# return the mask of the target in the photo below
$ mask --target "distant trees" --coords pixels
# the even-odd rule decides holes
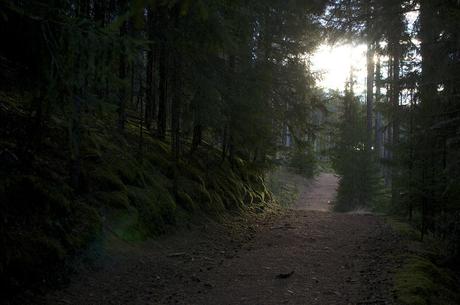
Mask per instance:
[[[377,201],[381,199],[382,194],[381,189],[380,178],[378,174],[378,169],[373,161],[373,150],[367,148],[369,136],[367,125],[368,121],[367,105],[363,105],[355,95],[353,89],[353,79],[351,76],[343,96],[339,94],[331,97],[337,105],[338,116],[334,128],[335,145],[332,149],[332,159],[333,167],[338,175],[340,176],[338,192],[335,204],[335,209],[339,211],[345,211],[374,208]]]
[[[373,109],[376,118],[374,135],[372,142],[377,149],[392,196],[391,210],[406,215],[421,229],[422,235],[429,232],[458,241],[460,237],[459,225],[460,221],[460,200],[457,179],[459,171],[458,155],[459,103],[458,89],[460,84],[460,48],[458,44],[458,37],[460,30],[460,4],[456,1],[407,1],[403,0],[357,1],[336,1],[329,12],[328,22],[336,37],[348,33],[354,37],[373,44],[377,61],[368,59],[368,104],[373,100],[369,97],[374,94],[376,103]],[[407,17],[409,13],[418,18],[415,24],[409,24]],[[452,250],[458,255],[458,247]]]

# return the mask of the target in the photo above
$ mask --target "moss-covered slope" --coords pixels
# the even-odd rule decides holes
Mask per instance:
[[[0,271],[2,279],[2,287],[8,287],[8,293],[21,291],[26,287],[37,288],[50,281],[56,282],[70,258],[78,255],[92,243],[101,243],[107,231],[125,240],[136,241],[163,234],[176,225],[185,223],[196,214],[205,214],[217,219],[229,212],[237,212],[249,207],[258,206],[263,209],[265,203],[271,200],[271,196],[265,187],[261,173],[253,166],[237,158],[231,164],[227,161],[221,163],[219,151],[209,146],[203,146],[191,156],[185,153],[179,162],[173,162],[168,142],[155,139],[145,129],[141,139],[138,124],[129,121],[123,134],[107,127],[112,117],[84,116],[82,123],[80,144],[80,170],[78,190],[71,186],[68,126],[66,121],[53,116],[42,129],[39,143],[30,143],[29,117],[12,103],[2,100],[0,146],[2,166],[0,172],[0,206],[2,218],[0,222]],[[188,150],[184,143],[184,152]]]
[[[420,241],[420,233],[408,224],[392,218],[386,219],[392,227],[401,235],[407,248],[400,258],[401,265],[396,272],[395,277],[395,293],[398,304],[405,305],[451,305],[460,304],[460,295],[458,292],[458,280],[452,270],[443,266],[442,262],[444,258],[438,241],[431,236],[425,237],[424,241]]]

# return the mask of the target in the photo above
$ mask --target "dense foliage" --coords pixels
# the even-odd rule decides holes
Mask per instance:
[[[335,205],[335,209],[339,211],[364,210],[376,209],[382,203],[384,191],[380,181],[381,180],[378,169],[374,158],[375,154],[373,150],[366,147],[366,130],[365,107],[354,94],[353,90],[352,79],[343,96],[339,95],[333,96],[333,101],[338,104],[337,107],[338,116],[334,125],[335,144],[332,149],[332,161],[333,167],[340,178],[337,197]]]
[[[449,252],[454,258],[459,256],[460,201],[458,179],[459,170],[458,155],[459,122],[460,48],[459,44],[460,20],[460,5],[457,1],[407,0],[357,1],[335,1],[330,8],[327,20],[332,40],[345,34],[355,39],[359,39],[368,45],[367,132],[366,147],[376,149],[386,183],[390,187],[392,196],[390,211],[406,216],[418,226],[423,234],[432,233],[448,241]]]
[[[314,176],[318,134],[334,144],[331,150],[335,170],[341,177],[336,206],[339,211],[378,207],[407,217],[420,229],[422,237],[431,233],[446,241],[449,258],[460,259],[460,102],[460,2],[455,0],[256,0],[62,0],[15,0],[0,2],[0,216],[0,263],[1,284],[9,294],[26,285],[51,280],[49,274],[109,230],[125,240],[136,240],[162,233],[197,211],[219,218],[227,210],[237,211],[251,206],[260,209],[272,198],[264,183],[264,170],[281,156],[290,158],[288,164],[306,176]],[[309,56],[322,41],[324,27],[331,42],[352,40],[367,44],[367,94],[365,98],[355,97],[352,78],[344,94],[325,95],[315,87],[315,76],[310,67]],[[318,120],[329,111],[330,126],[320,131]]]
[[[35,2],[12,2],[4,8],[8,14],[3,21],[7,37],[18,36],[14,26],[16,21],[25,28],[24,35],[33,35],[36,41],[27,42],[40,51],[35,56],[36,75],[31,76],[36,83],[37,96],[31,103],[40,124],[53,113],[53,108],[65,110],[71,120],[69,136],[73,145],[73,160],[77,163],[81,132],[80,123],[85,107],[115,105],[118,113],[117,126],[122,131],[127,121],[133,118],[163,140],[168,133],[172,138],[172,147],[179,156],[183,152],[182,141],[188,138],[192,140],[192,151],[204,141],[222,144],[223,158],[239,155],[249,160],[263,160],[275,151],[283,127],[287,125],[301,138],[310,130],[306,118],[317,105],[313,90],[314,81],[303,57],[317,45],[319,23],[314,16],[323,10],[321,1],[311,4],[295,1],[286,4],[281,1],[246,3],[219,1],[138,1],[60,1],[46,5]],[[14,54],[19,45],[11,44],[4,47],[5,57],[24,63],[25,54]]]
[[[41,1],[1,1],[0,8],[0,35],[3,41],[0,47],[0,161],[2,165],[0,172],[0,248],[0,272],[10,293],[28,283],[43,283],[49,272],[85,247],[103,231],[109,230],[126,239],[137,239],[161,233],[188,215],[198,211],[217,216],[226,211],[269,202],[270,196],[263,183],[263,169],[275,158],[287,129],[300,142],[312,137],[317,130],[309,118],[321,105],[305,55],[312,52],[320,40],[320,19],[326,1],[307,1],[145,0],[87,0]]]

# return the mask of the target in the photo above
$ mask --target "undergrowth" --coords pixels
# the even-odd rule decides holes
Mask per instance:
[[[423,242],[420,239],[420,233],[410,225],[394,218],[387,218],[387,222],[400,234],[407,245],[407,250],[402,255],[401,259],[402,265],[396,272],[394,281],[395,289],[395,294],[397,302],[402,305],[453,305],[460,304],[460,294],[458,290],[459,280],[452,271],[441,264],[443,257],[439,241],[430,236],[426,237]]]
[[[295,174],[290,172],[290,169],[283,167],[277,167],[268,173],[266,180],[269,188],[277,202],[286,207],[294,205],[297,200],[299,196],[299,192],[297,182],[294,177]]]
[[[0,209],[2,217],[0,224],[0,273],[2,280],[3,293],[9,295],[28,289],[36,290],[64,280],[68,260],[83,253],[91,244],[103,242],[108,234],[132,242],[139,241],[166,233],[178,225],[186,223],[195,215],[202,214],[217,220],[222,219],[229,213],[239,213],[247,209],[263,211],[273,199],[265,186],[262,172],[256,167],[237,158],[231,163],[220,159],[220,152],[212,147],[204,145],[192,155],[185,154],[178,164],[174,164],[168,141],[160,141],[144,130],[141,140],[137,122],[128,121],[124,134],[108,128],[110,121],[115,122],[115,115],[84,115],[82,123],[80,159],[81,169],[78,189],[73,188],[69,176],[70,152],[67,133],[68,127],[66,121],[59,117],[53,117],[48,120],[37,143],[30,143],[31,130],[27,130],[31,120],[26,111],[20,108],[14,99],[7,100],[0,97],[0,161],[3,165],[0,171]]]

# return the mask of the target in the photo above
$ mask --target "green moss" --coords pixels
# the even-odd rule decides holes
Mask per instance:
[[[260,204],[264,202],[264,199],[261,193],[260,195],[258,192],[254,191],[253,194],[253,199],[254,197],[253,202],[255,204]]]
[[[169,156],[170,154],[170,144],[164,141],[151,137],[146,137],[144,138],[145,146],[149,152],[150,153],[151,152],[158,153],[162,155]],[[137,131],[136,134],[137,136]]]
[[[162,219],[165,224],[175,224],[175,218],[176,204],[174,200],[169,192],[165,191],[158,194],[157,193],[156,202],[159,206]]]
[[[94,197],[100,205],[101,206],[110,207],[118,209],[125,209],[129,207],[130,203],[127,193],[128,192],[122,191],[111,191],[107,192],[95,192]]]
[[[102,159],[102,155],[100,151],[100,150],[88,148],[89,149],[86,149],[81,152],[81,156],[82,160],[88,161],[89,160],[95,162],[100,162]]]
[[[76,202],[72,208],[72,214],[75,216],[72,220],[72,230],[65,236],[65,240],[67,247],[73,250],[78,250],[84,247],[96,237],[102,228],[102,224],[100,216],[95,208],[89,206],[85,203],[81,202]]]
[[[203,181],[202,183],[195,180],[192,180],[186,177],[182,176],[178,178],[179,198],[179,204],[186,210],[192,212],[196,212],[199,210],[206,213],[213,212],[210,195]]]
[[[231,210],[240,209],[244,205],[243,202],[245,194],[243,182],[233,179],[229,176],[225,176],[220,171],[210,182],[213,188],[220,196],[224,204],[226,209]]]
[[[126,192],[126,186],[118,176],[108,168],[99,167],[90,173],[90,184],[91,188],[96,189],[102,191],[119,191]]]
[[[134,161],[129,159],[121,159],[116,162],[111,164],[112,172],[116,173],[117,175],[125,185],[143,186],[144,182],[143,179],[142,170],[138,164]]]
[[[172,183],[170,179],[165,176],[160,170],[152,165],[148,162],[145,162],[144,165],[143,178],[144,182],[144,186],[147,187],[158,185],[160,185],[163,187],[167,188],[172,187]]]
[[[22,245],[19,247],[20,255],[18,258],[25,261],[25,265],[33,266],[34,265],[38,267],[42,264],[46,264],[51,263],[58,262],[62,261],[65,255],[65,251],[61,244],[57,239],[47,236],[42,232],[36,231],[32,231],[34,232],[27,233],[21,236],[19,234],[17,237],[17,241]]]
[[[168,177],[172,177],[173,175],[173,169],[172,162],[169,158],[169,155],[161,153],[162,152],[160,152],[154,151],[150,152],[146,155],[146,159],[151,163],[151,165],[159,169],[161,173],[167,176]]]
[[[124,210],[118,210],[114,212],[111,216],[110,225],[113,233],[120,238],[127,241],[140,241],[145,240],[148,235],[148,233],[144,228],[140,221],[139,212],[135,209],[128,209]]]
[[[247,205],[252,205],[254,200],[253,194],[249,190],[245,193],[244,202]]]
[[[204,183],[204,173],[200,171],[197,167],[193,166],[190,162],[180,162],[179,167],[179,169],[182,175],[192,180],[202,184]]]
[[[209,212],[207,213],[213,214],[217,214],[221,211],[224,211],[225,207],[223,202],[220,196],[215,190],[209,189],[208,188],[208,193],[210,197],[210,201],[208,209]]]
[[[385,219],[387,223],[391,225],[392,228],[402,236],[410,240],[416,240],[420,238],[420,232],[418,231],[413,227],[409,224],[392,217],[388,217]]]
[[[133,205],[139,213],[140,220],[144,230],[152,235],[156,235],[164,232],[167,225],[171,225],[175,223],[175,215],[176,205],[166,189],[162,189],[158,185],[155,189],[151,188],[147,189],[136,187],[129,187],[129,197]]]
[[[404,254],[402,267],[395,273],[395,294],[399,303],[403,305],[428,305],[435,304],[452,305],[460,303],[460,296],[457,291],[458,285],[454,276],[447,270],[437,266],[435,262],[441,256],[434,245],[435,240],[428,238],[423,242],[419,241],[420,234],[408,224],[404,223],[393,218],[388,218],[387,221],[393,228],[396,231],[404,237],[411,251],[410,254]]]
[[[431,267],[429,262],[426,261],[421,258],[413,257],[408,261],[406,262],[404,268],[397,273],[395,280],[395,286],[398,299],[403,305],[418,305],[427,304],[430,297],[436,290],[436,286],[430,274],[425,272],[425,270]]]
[[[101,138],[95,135],[95,134],[88,131],[88,132],[83,134],[82,141],[81,152],[81,156],[83,160],[98,163],[102,161],[102,153],[103,149],[101,144],[100,143],[102,142]]]
[[[257,191],[262,192],[263,192],[264,189],[263,180],[258,174],[252,172],[248,172],[248,179],[252,187],[256,189]]]
[[[205,214],[219,220],[228,210],[240,212],[244,207],[244,196],[251,197],[250,203],[257,202],[262,203],[267,199],[266,190],[257,171],[247,169],[248,164],[237,157],[232,165],[227,161],[220,163],[221,152],[203,144],[192,156],[183,154],[176,173],[169,143],[150,137],[147,129],[145,134],[142,159],[138,159],[138,126],[129,121],[125,132],[117,132],[111,127],[116,115],[112,108],[110,111],[101,111],[100,115],[83,115],[81,125],[81,173],[79,189],[74,191],[69,184],[67,134],[65,117],[53,118],[45,130],[43,151],[37,151],[31,164],[21,173],[16,172],[0,179],[0,203],[5,223],[0,228],[4,253],[0,254],[0,270],[17,277],[11,282],[20,283],[37,283],[43,280],[43,274],[48,273],[52,277],[58,274],[56,267],[66,264],[66,259],[88,248],[98,238],[107,238],[102,229],[111,228],[116,235],[125,240],[137,241],[167,232],[169,227],[176,224],[178,219],[184,222],[194,218],[192,214]],[[173,177],[178,174],[178,203],[172,196]],[[8,139],[0,141],[13,152],[21,144]]]
[[[211,207],[211,196],[204,183],[202,184],[198,184],[196,189],[194,193],[193,193],[196,199],[199,203],[200,205],[204,207],[204,209],[209,211],[212,210]]]
[[[216,180],[213,186],[213,187],[224,205],[224,209],[225,209],[229,210],[234,209],[234,202],[236,201],[235,196],[224,183],[220,180]]]
[[[395,288],[398,300],[403,305],[447,304],[457,304],[458,296],[454,291],[455,285],[455,280],[447,271],[438,267],[428,259],[417,255],[412,255],[405,261],[404,266],[396,275],[395,280]]]
[[[183,208],[187,211],[192,212],[196,211],[197,210],[197,206],[191,197],[186,193],[182,191],[179,191],[178,194],[178,202],[181,206]]]
[[[134,187],[129,187],[129,198],[133,206],[135,207],[139,214],[140,221],[146,232],[153,234],[158,234],[162,230],[163,224],[160,213],[159,208],[155,205],[154,200],[154,195],[148,191],[142,188]]]
[[[22,230],[18,232],[9,232],[9,236],[11,241],[4,250],[3,257],[5,260],[1,270],[3,275],[7,275],[12,285],[19,286],[32,281],[42,281],[50,270],[55,270],[56,266],[61,266],[66,255],[66,252],[59,240],[48,235],[44,232],[35,230],[29,231]]]
[[[197,151],[193,157],[183,156],[175,173],[169,144],[146,135],[142,160],[138,159],[138,127],[128,123],[126,132],[122,134],[109,129],[101,118],[83,117],[81,150],[82,164],[78,198],[68,184],[69,178],[65,169],[69,152],[59,150],[64,144],[51,137],[46,137],[47,152],[55,150],[51,162],[36,162],[29,171],[32,175],[14,175],[0,181],[0,203],[6,206],[8,226],[17,229],[4,233],[5,226],[0,226],[1,233],[8,238],[5,254],[0,256],[0,269],[10,269],[12,274],[18,274],[18,282],[28,282],[29,273],[40,277],[42,273],[53,273],[53,268],[87,247],[98,237],[105,238],[102,223],[104,219],[104,228],[109,228],[120,238],[130,241],[138,241],[167,232],[169,226],[175,225],[178,219],[185,221],[192,219],[192,215],[202,213],[220,220],[227,210],[240,212],[244,207],[244,199],[250,197],[249,204],[265,202],[267,191],[259,174],[255,171],[246,169],[247,163],[237,158],[232,167],[229,162],[219,163],[220,153],[212,149]],[[172,195],[173,177],[178,174],[178,193],[177,204]],[[37,160],[49,160],[41,156],[37,156]],[[106,119],[113,120],[114,116],[106,115]],[[67,120],[61,120],[60,124],[64,125]]]
[[[235,193],[235,195],[240,199],[238,200],[241,204],[243,198],[246,191],[246,188],[243,182],[235,177],[230,177],[232,176],[228,177],[229,182]]]
[[[192,212],[196,212],[200,211],[208,214],[215,215],[218,209],[224,209],[220,204],[223,200],[218,200],[219,204],[217,206],[214,205],[212,197],[205,184],[183,177],[179,181],[179,200],[183,208],[187,211]]]
[[[4,203],[8,208],[10,212],[26,215],[24,216],[37,214],[39,215],[49,213],[61,215],[66,214],[69,210],[70,203],[68,197],[70,194],[68,187],[57,182],[53,182],[47,181],[35,176],[28,175],[18,176],[8,179],[1,184],[5,186],[2,192],[5,201]]]
[[[82,152],[89,151],[95,151],[98,155],[102,156],[103,153],[107,151],[112,151],[110,152],[116,151],[121,148],[115,144],[110,138],[107,134],[101,133],[101,131],[95,132],[87,131],[87,133],[83,135],[82,142]]]

